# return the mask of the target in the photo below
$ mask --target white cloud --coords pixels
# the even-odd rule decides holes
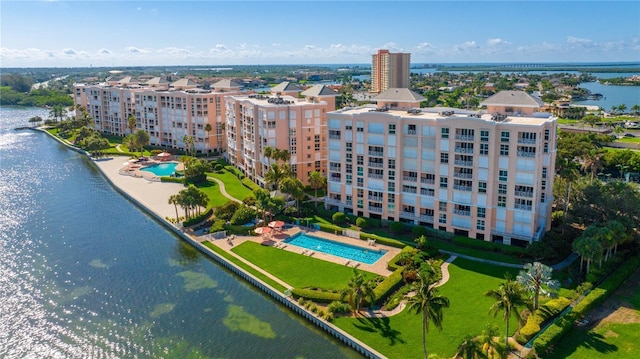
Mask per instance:
[[[490,46],[506,46],[511,45],[511,43],[505,40],[498,38],[494,38],[492,39],[488,39],[487,41],[487,45]]]
[[[143,54],[151,52],[149,50],[137,48],[138,47],[128,46],[130,47],[126,47],[125,50],[130,53],[137,54]]]
[[[112,52],[109,50],[105,48],[103,48],[98,51],[98,54],[107,55],[111,54]]]
[[[158,53],[164,53],[174,55],[189,55],[191,52],[187,49],[183,48],[171,47],[168,47],[157,50]]]
[[[75,50],[71,48],[67,48],[63,50],[63,53],[67,55],[78,55],[78,52]]]
[[[475,41],[468,41],[458,45],[454,45],[454,49],[457,51],[465,51],[473,49],[477,49],[479,47],[476,43]]]
[[[216,50],[225,50],[228,48],[225,45],[221,44],[216,44],[215,47]]]
[[[419,50],[433,49],[433,45],[431,43],[425,42],[423,42],[419,44],[415,47]]]

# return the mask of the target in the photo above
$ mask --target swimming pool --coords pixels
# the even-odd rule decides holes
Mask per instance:
[[[370,249],[329,240],[316,237],[302,233],[299,233],[291,237],[287,238],[284,242],[301,247],[312,250],[368,264],[373,264],[383,256],[388,251],[377,249]]]
[[[157,176],[169,176],[173,175],[178,164],[178,163],[173,162],[171,163],[166,163],[156,164],[139,169],[142,171],[150,172],[156,175]]]

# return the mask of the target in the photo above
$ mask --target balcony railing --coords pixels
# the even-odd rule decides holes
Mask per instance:
[[[520,157],[525,157],[532,158],[536,156],[535,152],[529,152],[521,151],[517,151],[517,156]]]
[[[368,151],[368,155],[371,156],[383,157],[384,155],[383,151]]]
[[[383,211],[382,207],[370,206],[368,206],[368,208],[369,212],[382,213]]]
[[[458,209],[453,209],[453,213],[457,215],[465,216],[469,216],[471,215],[471,211]]]
[[[474,141],[474,136],[472,135],[455,135],[455,139],[457,140],[470,141]]]
[[[414,194],[417,193],[417,189],[416,188],[404,187],[402,188],[402,192],[406,193],[410,193]]]
[[[467,186],[459,185],[454,184],[453,187],[455,190],[466,191],[472,191],[472,187],[471,186]]]
[[[517,142],[521,144],[536,144],[536,139],[522,138],[518,138]]]
[[[420,181],[421,183],[426,184],[435,184],[435,179],[425,178],[421,178]]]
[[[403,176],[403,180],[411,182],[417,182],[417,177],[411,176]]]
[[[368,178],[375,179],[383,179],[383,175],[379,174],[376,174],[368,173]]]
[[[434,217],[433,215],[429,215],[421,214],[419,217],[420,220],[425,222],[432,223],[434,222]]]
[[[432,196],[434,196],[434,190],[422,189],[421,188],[420,193],[421,195]]]
[[[466,161],[460,160],[456,160],[455,159],[454,164],[460,166],[465,166],[472,167],[473,165],[473,161]]]
[[[325,203],[328,204],[334,204],[338,205],[341,204],[341,200],[340,199],[330,198],[325,198]]]
[[[519,204],[515,204],[513,208],[523,210],[530,211],[532,210],[532,206],[528,205]]]
[[[454,151],[457,153],[465,153],[472,154],[474,151],[474,149],[472,148],[459,147],[455,147]]]
[[[331,182],[341,182],[341,177],[333,176],[331,176],[327,179]]]
[[[381,196],[367,196],[368,200],[373,201],[381,202],[383,201],[383,197]]]
[[[533,198],[533,192],[531,191],[517,191],[516,189],[515,194],[516,196],[525,197]]]
[[[369,162],[368,165],[369,167],[378,168],[383,168],[384,166],[384,164],[379,162]]]
[[[329,139],[338,140],[342,139],[341,138],[341,136],[339,135],[329,135]]]
[[[456,178],[471,179],[473,178],[473,174],[471,173],[454,172],[453,176]]]
[[[331,166],[329,167],[330,171],[339,172],[341,171],[341,166]]]
[[[411,219],[416,219],[417,217],[414,212],[410,212],[406,211],[402,210],[404,211],[400,211],[399,215],[404,218]]]
[[[408,130],[407,133],[409,135],[415,135],[417,134],[417,130]]]

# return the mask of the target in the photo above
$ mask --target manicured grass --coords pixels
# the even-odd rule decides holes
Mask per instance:
[[[623,137],[619,139],[615,142],[633,143],[640,143],[640,137]]]
[[[209,199],[209,207],[218,207],[223,205],[227,203],[229,199],[223,196],[220,191],[219,186],[215,182],[207,180],[207,181],[196,185],[196,187],[205,192]]]
[[[242,200],[248,197],[253,197],[253,192],[249,188],[245,187],[239,179],[232,173],[228,171],[224,170],[221,173],[207,172],[207,175],[218,179],[224,182],[225,188],[228,193],[232,196],[240,200]]]
[[[274,281],[270,278],[259,272],[254,269],[230,254],[211,243],[206,241],[202,244],[218,254],[254,276],[259,279],[268,284],[275,289],[283,292],[286,288],[278,283]]]
[[[298,254],[268,246],[263,246],[254,242],[246,242],[233,248],[232,251],[287,283],[297,288],[316,287],[326,289],[331,289],[338,290],[346,288],[349,280],[353,275],[353,268]],[[361,271],[367,279],[373,279],[377,275],[365,271]]]
[[[487,323],[492,323],[498,326],[501,336],[504,336],[505,327],[501,312],[495,319],[488,311],[493,301],[483,295],[486,291],[497,288],[504,279],[504,275],[508,270],[515,278],[516,270],[460,259],[456,259],[449,267],[451,277],[450,281],[440,288],[440,293],[450,299],[450,307],[444,311],[442,332],[431,326],[427,335],[427,348],[429,352],[445,357],[452,357],[467,333],[474,336],[481,334]],[[334,320],[334,324],[366,343],[390,358],[422,358],[421,335],[421,316],[405,309],[401,314],[386,318],[355,318],[339,317]],[[516,320],[511,320],[510,331],[516,329]]]

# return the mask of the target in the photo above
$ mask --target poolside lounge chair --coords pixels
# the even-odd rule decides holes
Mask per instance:
[[[350,260],[346,260],[345,263],[346,266],[349,266],[351,262]]]
[[[308,256],[313,256],[315,253],[315,251],[312,251],[308,253]]]

